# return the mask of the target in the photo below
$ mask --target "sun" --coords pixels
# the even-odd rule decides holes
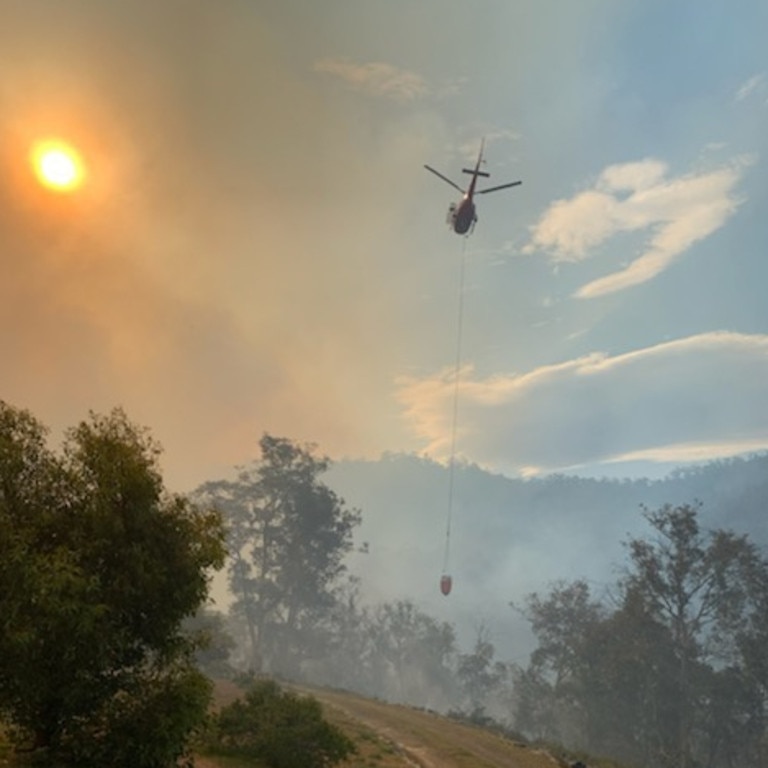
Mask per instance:
[[[80,154],[73,146],[61,140],[41,140],[33,146],[31,152],[31,160],[34,171],[40,183],[48,189],[58,192],[72,192],[81,187],[85,179],[85,167]]]

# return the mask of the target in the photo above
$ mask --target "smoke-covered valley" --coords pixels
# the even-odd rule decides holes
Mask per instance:
[[[700,519],[703,528],[723,528],[746,534],[760,546],[768,544],[768,524],[765,513],[768,500],[768,455],[740,458],[673,471],[663,479],[594,479],[560,475],[531,479],[515,479],[488,473],[473,465],[456,466],[448,569],[453,577],[453,591],[447,598],[440,594],[439,579],[443,568],[448,508],[449,470],[442,465],[410,455],[388,455],[377,461],[342,461],[332,465],[325,480],[351,506],[362,510],[362,521],[355,535],[358,544],[368,543],[367,553],[354,552],[348,559],[349,570],[360,578],[361,594],[370,603],[407,598],[435,617],[455,625],[461,646],[470,647],[480,627],[489,635],[501,659],[524,663],[534,644],[526,619],[509,604],[521,607],[527,594],[544,591],[555,581],[587,580],[594,594],[611,601],[610,589],[626,565],[626,540],[651,534],[642,509],[701,502]]]
[[[229,523],[229,579],[232,601],[226,627],[237,643],[230,662],[242,671],[273,675],[454,714],[540,740],[651,767],[672,754],[672,766],[710,754],[710,765],[725,768],[735,753],[745,766],[758,766],[765,733],[764,713],[768,680],[763,651],[768,640],[768,541],[764,511],[768,490],[768,455],[739,458],[676,471],[661,480],[615,480],[560,476],[521,480],[490,474],[468,464],[449,468],[415,456],[389,455],[376,462],[328,462],[309,447],[264,435],[261,462],[241,471],[236,480],[210,482],[197,491],[199,500],[215,502]],[[443,575],[451,575],[454,589],[443,590]],[[455,494],[448,528],[448,490]]]

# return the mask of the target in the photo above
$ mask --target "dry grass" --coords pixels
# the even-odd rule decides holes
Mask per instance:
[[[326,717],[344,730],[360,748],[366,734],[371,734],[376,741],[378,751],[362,753],[347,762],[345,768],[410,766],[420,768],[494,768],[501,766],[520,768],[556,768],[560,763],[548,753],[502,737],[475,726],[462,724],[433,713],[371,700],[344,692],[303,688],[302,690],[318,698],[324,706]]]

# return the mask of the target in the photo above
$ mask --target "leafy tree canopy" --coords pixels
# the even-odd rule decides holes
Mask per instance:
[[[105,416],[95,414],[66,432],[60,453],[47,448],[47,429],[29,413],[0,401],[0,712],[36,745],[82,765],[120,764],[119,754],[140,744],[129,764],[149,767],[169,764],[183,748],[186,736],[205,710],[206,686],[191,663],[192,646],[181,630],[181,621],[196,611],[207,596],[210,570],[224,564],[223,531],[218,513],[201,509],[165,490],[158,464],[159,449],[146,430],[133,425],[119,408]]]
[[[763,766],[768,700],[765,671],[766,623],[768,600],[768,563],[752,541],[726,530],[703,530],[699,523],[699,504],[645,509],[651,535],[628,540],[630,562],[616,587],[617,603],[611,607],[592,600],[586,581],[555,585],[547,596],[530,595],[527,613],[539,642],[528,669],[518,674],[517,724],[524,730],[646,766]]]
[[[286,439],[265,434],[260,441],[261,460],[240,472],[236,480],[207,483],[197,490],[198,497],[215,503],[226,515],[229,530],[230,586],[235,599],[234,608],[247,622],[252,650],[252,665],[256,670],[265,667],[286,674],[294,674],[301,659],[316,642],[322,617],[335,602],[334,590],[345,571],[344,557],[352,547],[352,535],[361,518],[358,511],[348,509],[343,500],[321,481],[321,475],[329,468],[329,459],[317,455],[314,445],[301,445]]]

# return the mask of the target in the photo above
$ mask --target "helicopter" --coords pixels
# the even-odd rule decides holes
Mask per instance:
[[[478,219],[473,198],[474,194],[484,194],[520,185],[523,181],[517,181],[479,190],[475,189],[478,177],[490,178],[490,174],[479,169],[483,161],[484,139],[483,139],[477,161],[474,169],[463,168],[462,171],[472,176],[469,187],[465,190],[431,166],[424,164],[425,168],[463,194],[462,201],[450,204],[447,216],[447,223],[457,235],[466,235],[472,232]]]

